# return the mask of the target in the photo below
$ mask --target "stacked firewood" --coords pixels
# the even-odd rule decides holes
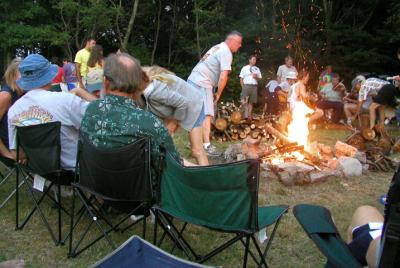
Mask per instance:
[[[369,165],[369,169],[373,171],[381,171],[385,172],[395,169],[396,163],[387,156],[392,152],[400,152],[400,142],[398,139],[397,143],[388,133],[384,128],[377,124],[374,129],[368,128],[369,122],[368,115],[362,115],[360,119],[360,125],[359,129],[354,129],[352,134],[346,139],[346,143],[355,147],[359,150],[365,151],[367,159],[367,164]]]
[[[244,120],[242,117],[242,109],[233,102],[228,102],[220,104],[218,108],[216,119],[213,125],[212,132],[212,139],[217,140],[220,142],[229,141],[242,140],[246,138],[258,139],[264,142],[271,138],[267,125],[276,119],[274,116],[269,116],[261,115],[255,116],[253,120]]]

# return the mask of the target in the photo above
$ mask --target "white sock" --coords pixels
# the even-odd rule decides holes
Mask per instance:
[[[203,143],[204,150],[205,149],[206,149],[212,144],[210,143]]]

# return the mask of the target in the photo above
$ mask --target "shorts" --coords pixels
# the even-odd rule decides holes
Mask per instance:
[[[367,266],[366,256],[369,246],[373,239],[382,234],[383,223],[370,223],[354,228],[352,232],[353,239],[348,245],[349,249],[352,254],[363,266]]]
[[[203,94],[203,100],[204,114],[210,116],[214,117],[215,113],[214,106],[214,98],[213,89],[207,88],[202,87],[196,84],[189,80],[187,82],[191,85],[195,87],[200,90]]]
[[[372,97],[373,101],[373,102],[377,103],[381,105],[386,105],[390,106],[394,108],[397,106],[396,98],[400,98],[400,90],[395,87],[395,86],[391,84],[386,84],[388,85],[384,85],[378,92],[377,95]]]
[[[205,118],[204,107],[204,103],[201,110],[201,111],[193,127],[194,128],[202,126],[202,124]]]
[[[362,112],[367,112],[369,111],[369,107],[372,103],[372,99],[370,98],[369,98],[363,102],[362,107]]]
[[[249,96],[249,102],[253,103],[253,104],[257,103],[257,85],[247,85],[245,84],[242,89],[242,93],[241,94],[242,98]]]
[[[72,83],[67,83],[68,90],[71,90],[77,87],[78,87],[78,83],[76,82],[70,82]]]

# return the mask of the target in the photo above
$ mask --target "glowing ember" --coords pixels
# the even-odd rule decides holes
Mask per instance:
[[[306,115],[314,111],[308,107],[304,102],[300,102],[296,102],[292,111],[292,120],[288,127],[288,136],[289,140],[293,142],[297,142],[299,145],[303,145],[305,150],[309,151],[308,141],[308,137],[309,133],[308,124],[309,119]],[[304,160],[304,155],[303,158]]]

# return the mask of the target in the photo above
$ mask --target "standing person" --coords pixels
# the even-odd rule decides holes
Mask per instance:
[[[78,80],[77,80],[75,64],[74,64],[68,60],[70,59],[64,58],[63,61],[64,78],[68,88],[68,90],[71,90],[77,87],[78,85]]]
[[[216,104],[220,98],[228,80],[228,75],[231,70],[232,58],[232,54],[238,51],[242,44],[242,34],[236,31],[233,31],[228,34],[224,42],[214,46],[205,54],[194,68],[188,78],[188,82],[198,88],[203,92],[204,104],[206,117],[203,123],[203,146],[207,153],[210,154],[219,155],[215,147],[211,145],[210,141],[211,125],[211,121],[214,116],[214,104]],[[217,86],[217,91],[215,95],[213,93],[213,88]]]
[[[247,99],[246,106],[248,119],[252,120],[253,105],[257,103],[257,88],[258,82],[262,77],[260,70],[257,66],[255,66],[257,59],[255,55],[251,55],[249,58],[249,64],[242,68],[239,76],[240,78],[240,82],[242,90],[241,94],[241,98]]]
[[[83,81],[83,78],[87,76],[88,71],[88,67],[87,65],[90,55],[92,48],[96,45],[96,41],[91,38],[86,41],[85,46],[85,47],[77,52],[74,62],[75,62],[76,73],[79,87],[84,88],[85,88],[85,81]]]
[[[195,157],[199,165],[208,165],[208,159],[202,145],[202,124],[205,118],[204,109],[204,105],[202,99],[202,92],[177,76],[171,72],[159,66],[152,66],[143,68],[150,81],[145,84],[146,87],[143,94],[145,101],[144,108],[163,120],[166,127],[172,135],[180,125],[189,132],[189,136],[191,147],[192,156]]]
[[[147,76],[142,70],[139,61],[125,53],[117,54],[111,54],[105,59],[104,72],[104,90],[105,94],[103,98],[90,103],[82,120],[81,132],[82,136],[88,139],[95,147],[103,149],[116,148],[132,143],[142,137],[150,137],[151,146],[152,164],[158,164],[160,153],[160,145],[163,145],[165,149],[177,159],[182,160],[185,165],[194,165],[181,157],[175,147],[172,139],[160,119],[151,113],[138,107],[135,103],[141,96],[146,85],[149,81]]]
[[[4,75],[5,82],[2,86],[0,92],[0,116],[1,120],[0,127],[0,155],[8,158],[15,159],[15,153],[9,150],[8,123],[8,118],[7,113],[10,107],[23,95],[23,91],[19,88],[16,82],[19,79],[20,75],[18,68],[21,61],[20,59],[14,59],[8,66]]]
[[[88,92],[98,96],[100,91],[103,87],[103,70],[104,62],[103,53],[103,49],[101,45],[96,44],[92,49],[90,55],[87,65],[88,67],[88,72],[86,78],[85,77],[86,83],[86,88]]]
[[[278,67],[277,75],[277,79],[278,83],[282,83],[282,82],[286,81],[286,78],[289,72],[295,72],[297,75],[297,70],[295,66],[293,66],[293,59],[291,56],[287,56],[286,58],[285,56],[285,64],[282,65]]]

